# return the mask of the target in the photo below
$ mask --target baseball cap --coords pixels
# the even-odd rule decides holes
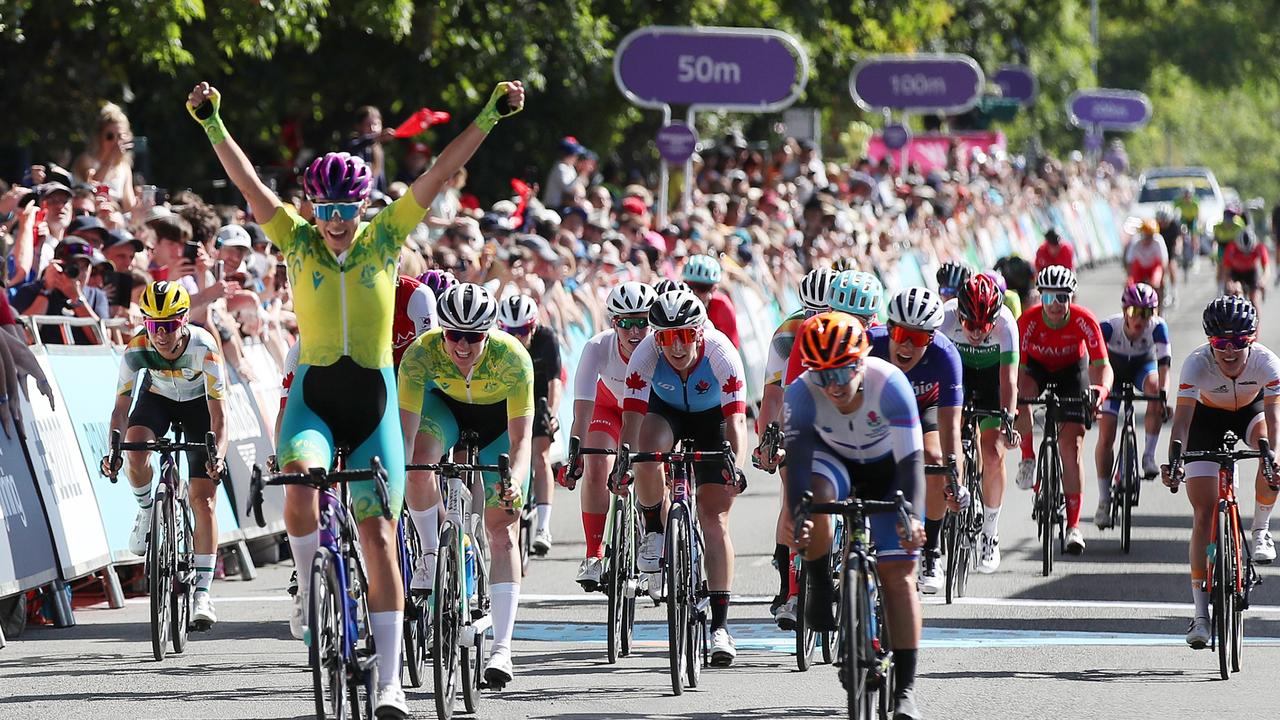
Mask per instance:
[[[581,155],[585,149],[574,136],[566,136],[559,141],[559,149],[565,154]]]
[[[560,257],[551,247],[547,240],[538,235],[530,234],[520,236],[515,243],[532,251],[541,259],[550,263],[559,263]]]
[[[132,235],[128,230],[116,230],[108,231],[106,241],[103,246],[103,249],[111,248],[122,243],[131,243],[136,253],[144,250],[145,246],[143,242]]]
[[[56,180],[51,182],[47,182],[37,186],[36,190],[38,197],[42,200],[52,194],[58,192],[65,193],[68,197],[72,196],[72,190],[66,185]]]
[[[234,247],[251,248],[252,242],[249,233],[243,226],[236,224],[231,224],[222,227],[218,232],[216,237],[219,247]]]
[[[96,216],[88,215],[74,218],[67,228],[67,234],[83,237],[91,242],[95,240],[100,244],[105,244],[107,237],[107,230],[101,221]]]
[[[624,198],[621,204],[623,211],[635,215],[641,215],[647,212],[647,208],[643,200],[638,197],[631,196]]]

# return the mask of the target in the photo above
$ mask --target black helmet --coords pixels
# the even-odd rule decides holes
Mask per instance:
[[[950,261],[945,263],[937,270],[936,278],[939,289],[945,289],[958,290],[968,279],[972,274],[972,269],[964,263]]]
[[[1258,326],[1258,316],[1255,306],[1248,299],[1238,296],[1221,296],[1210,302],[1206,307],[1203,314],[1203,330],[1208,337],[1226,336],[1242,336],[1255,334]]]
[[[689,290],[675,290],[659,295],[648,311],[650,324],[656,329],[694,328],[701,327],[708,319],[702,302]]]

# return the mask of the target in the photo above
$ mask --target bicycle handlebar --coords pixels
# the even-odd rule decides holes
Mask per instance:
[[[995,418],[1000,420],[1001,424],[1000,431],[1008,443],[1012,444],[1015,432],[1013,415],[1003,408],[996,410],[992,410],[981,408],[977,408],[967,404],[962,411],[964,415],[980,420],[988,418]]]
[[[779,423],[775,421],[767,424],[764,431],[761,435],[759,445],[762,455],[772,460],[775,467],[767,472],[776,473],[778,465],[777,461],[783,438]],[[753,454],[752,463],[758,469],[764,469],[758,459]]]
[[[627,444],[623,444],[617,453],[617,460],[608,480],[608,485],[611,491],[620,486],[629,484],[623,480],[629,473],[633,464],[643,462],[651,462],[667,464],[687,463],[704,464],[719,464],[725,472],[736,480],[732,483],[744,492],[747,486],[745,476],[736,466],[736,457],[729,442],[725,441],[719,451],[687,450],[656,452],[632,452]]]
[[[605,448],[585,448],[581,446],[581,437],[574,435],[569,438],[565,464],[562,470],[564,477],[563,486],[570,490],[576,489],[576,481],[582,477],[584,469],[579,470],[581,455],[617,455],[617,450]]]
[[[489,465],[474,463],[441,462],[426,464],[409,464],[405,466],[406,471],[426,471],[435,472],[445,477],[461,477],[463,473],[474,472],[488,472],[497,474],[502,487],[502,496],[511,488],[511,469],[510,456],[504,452],[498,456],[498,462],[493,465]],[[514,507],[508,506],[506,509],[508,514],[514,514]]]
[[[1171,493],[1176,493],[1179,485],[1186,480],[1182,475],[1182,466],[1188,461],[1208,461],[1222,466],[1231,465],[1240,460],[1260,459],[1264,480],[1273,491],[1280,489],[1280,482],[1275,475],[1274,456],[1267,438],[1259,437],[1257,451],[1247,448],[1239,450],[1233,448],[1239,440],[1233,432],[1228,431],[1224,436],[1222,446],[1218,450],[1184,451],[1182,441],[1176,440],[1171,443],[1169,459],[1170,477],[1173,483],[1170,487]]]
[[[381,516],[388,521],[392,519],[387,481],[387,473],[378,457],[374,456],[370,462],[371,466],[367,469],[347,469],[336,471],[330,471],[322,467],[310,468],[306,473],[276,473],[264,478],[261,468],[255,464],[251,472],[249,500],[246,516],[252,515],[259,527],[264,527],[266,523],[262,512],[263,492],[266,486],[301,485],[312,487],[319,490],[327,489],[338,484],[373,480],[381,508]]]
[[[203,442],[176,441],[166,437],[161,437],[151,441],[131,442],[123,441],[119,430],[111,430],[110,441],[109,466],[114,469],[121,461],[122,451],[147,452],[156,452],[170,454],[181,452],[203,450],[214,464],[224,467],[218,457],[216,435],[211,431],[206,432]],[[111,483],[118,483],[118,469],[107,476]],[[220,484],[221,476],[213,481]]]
[[[874,500],[864,500],[854,497],[837,502],[814,503],[812,491],[805,491],[794,513],[794,526],[793,537],[798,542],[805,523],[814,513],[843,515],[851,521],[862,515],[896,512],[900,526],[906,531],[910,532],[912,504],[906,501],[902,491],[896,491],[892,501]]]

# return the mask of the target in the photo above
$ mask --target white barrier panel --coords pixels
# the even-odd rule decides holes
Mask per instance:
[[[50,531],[42,505],[34,484],[19,434],[17,428],[8,438],[0,432],[0,598],[54,581],[58,578],[57,562],[50,541]]]

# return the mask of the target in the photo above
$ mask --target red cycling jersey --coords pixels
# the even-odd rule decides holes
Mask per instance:
[[[435,327],[436,321],[436,308],[435,297],[430,288],[412,277],[401,275],[398,279],[395,300],[395,312],[393,317],[392,338],[394,365],[397,369],[403,354],[410,344],[420,335]]]
[[[1252,272],[1260,264],[1264,267],[1269,266],[1269,254],[1267,248],[1260,243],[1252,251],[1247,253],[1240,249],[1236,243],[1232,242],[1226,246],[1222,260],[1225,267],[1229,270],[1242,273]]]
[[[723,291],[715,290],[710,297],[706,307],[707,314],[712,326],[726,335],[735,348],[740,348],[740,341],[737,326],[736,311],[731,299]]]
[[[1066,241],[1061,241],[1055,245],[1048,242],[1042,243],[1037,250],[1035,258],[1035,266],[1037,273],[1050,265],[1059,265],[1074,270],[1074,248]]]
[[[1044,305],[1037,305],[1025,310],[1018,320],[1020,343],[1020,364],[1025,366],[1028,360],[1033,360],[1050,372],[1062,370],[1076,364],[1087,355],[1091,364],[1103,364],[1108,360],[1107,346],[1099,324],[1094,315],[1081,305],[1070,304],[1065,326],[1053,327],[1043,318]]]

